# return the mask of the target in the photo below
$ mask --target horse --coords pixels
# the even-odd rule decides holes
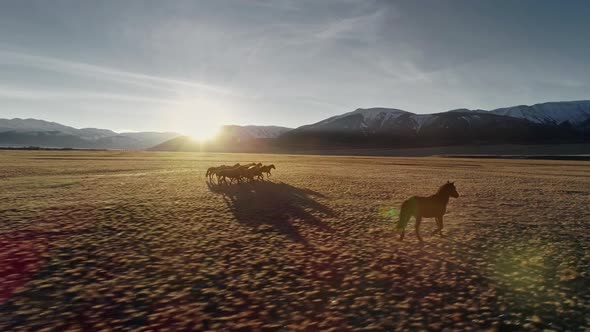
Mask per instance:
[[[251,182],[254,181],[254,177],[255,177],[260,180],[263,176],[261,169],[261,167],[257,164],[253,165],[255,166],[250,166],[250,167],[244,170],[242,176]]]
[[[274,164],[270,164],[272,165],[266,165],[261,167],[261,171],[262,173],[266,173],[269,178],[271,175],[271,169],[276,169],[276,168]]]
[[[219,168],[220,167],[211,167],[207,169],[205,176],[207,178],[210,180],[212,179],[212,178],[216,173]]]
[[[240,166],[240,163],[237,163],[232,166],[220,165],[222,166],[215,167],[211,167],[207,169],[205,176],[211,180],[213,176],[217,175],[218,172],[222,170],[228,169],[235,168]]]
[[[242,177],[243,171],[243,167],[245,166],[237,166],[237,167],[221,169],[216,172],[217,178],[219,183],[223,182],[226,183],[226,178],[230,178],[230,185],[235,180],[239,183]]]
[[[399,219],[396,224],[397,230],[401,232],[400,236],[400,240],[404,240],[405,229],[411,217],[415,217],[415,229],[417,237],[421,242],[423,241],[419,233],[419,229],[422,218],[435,218],[437,225],[437,229],[431,234],[434,235],[438,233],[442,238],[443,216],[446,212],[446,208],[450,197],[456,198],[460,197],[453,182],[446,181],[448,182],[441,186],[435,194],[427,197],[412,196],[401,204]]]

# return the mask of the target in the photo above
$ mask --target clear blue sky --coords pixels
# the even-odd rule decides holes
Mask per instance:
[[[79,127],[97,127],[118,130],[173,130],[190,133],[222,124],[272,124],[295,127],[358,108],[378,106],[398,108],[418,113],[432,113],[461,107],[490,109],[505,106],[549,101],[590,99],[590,1],[449,1],[271,0],[153,1],[6,0],[0,2],[0,117],[40,118]]]

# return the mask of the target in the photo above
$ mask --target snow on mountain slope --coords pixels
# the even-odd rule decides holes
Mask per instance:
[[[552,102],[537,104],[531,106],[523,105],[497,109],[490,111],[491,113],[501,115],[525,119],[534,123],[547,124],[560,124],[568,121],[573,125],[578,125],[590,118],[590,100],[584,101],[558,102]]]
[[[367,109],[360,109],[326,119],[317,123],[300,127],[301,130],[312,131],[325,131],[336,132],[359,131],[368,134],[376,133],[388,130],[401,125],[407,125],[408,117],[414,114],[399,109],[377,108],[369,108]]]
[[[413,114],[410,118],[414,121],[414,125],[413,129],[417,131],[419,131],[422,127],[431,123],[434,121],[434,117],[430,114]]]
[[[491,116],[502,116],[526,120],[536,124],[557,125],[567,121],[576,127],[590,120],[590,101],[574,101],[572,102],[555,102],[539,104],[528,106],[516,106],[489,111],[481,110],[457,109],[435,114],[416,114],[397,109],[377,108],[358,109],[354,111],[331,117],[316,123],[297,128],[296,132],[304,131],[342,133],[356,133],[366,135],[390,133],[412,130],[418,134],[424,127],[433,126],[453,126],[449,121],[460,121],[472,126],[477,126],[483,122],[489,121]],[[451,117],[447,116],[452,114],[456,116]]]
[[[416,114],[399,109],[377,108],[370,108],[366,109],[360,109],[337,116],[332,117],[314,124],[300,127],[296,130],[301,131],[305,131],[341,133],[359,133],[367,136],[376,134],[381,135],[396,134],[409,135],[418,133],[421,129],[427,126],[442,125],[440,121],[440,117],[448,112],[433,114]],[[452,113],[462,113],[458,118],[464,118],[465,121],[470,122],[476,121],[478,114],[487,113],[483,111],[455,110]]]
[[[370,108],[366,109],[358,109],[345,115],[354,114],[358,114],[363,115],[364,121],[367,125],[371,125],[380,124],[389,120],[394,119],[404,114],[409,114],[411,113],[401,110],[397,109],[381,108]]]
[[[401,110],[397,109],[375,108],[371,108],[369,109],[359,109],[350,113],[351,114],[356,114],[360,115],[364,118],[361,123],[361,127],[366,131],[371,132],[376,132],[387,127],[395,124],[396,120],[405,115],[411,115],[411,113]]]

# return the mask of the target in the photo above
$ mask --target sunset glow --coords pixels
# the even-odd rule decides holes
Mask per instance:
[[[216,126],[214,126],[207,128],[208,127],[203,127],[199,128],[194,131],[188,133],[188,137],[189,136],[195,140],[200,141],[208,141],[212,140],[216,137],[219,132],[220,127]]]

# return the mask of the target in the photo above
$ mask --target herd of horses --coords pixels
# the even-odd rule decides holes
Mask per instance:
[[[396,229],[400,234],[400,240],[404,239],[406,227],[411,217],[415,217],[415,230],[418,240],[422,241],[420,234],[420,226],[423,218],[435,218],[437,224],[437,228],[432,235],[439,234],[442,238],[443,218],[450,198],[458,198],[459,194],[453,182],[448,181],[440,187],[435,194],[425,197],[417,196],[413,196],[403,202],[400,209],[399,218],[395,225]],[[266,165],[259,163],[252,163],[244,165],[238,163],[232,166],[228,166],[224,165],[216,167],[210,167],[206,172],[206,176],[211,182],[215,176],[218,184],[230,184],[234,182],[239,183],[243,181],[252,182],[256,180],[264,180],[265,175],[270,178],[272,169],[276,169],[274,164]]]
[[[258,180],[264,180],[266,175],[267,178],[271,176],[271,170],[276,168],[274,164],[264,165],[261,163],[252,163],[244,165],[238,163],[232,166],[223,165],[216,167],[210,167],[206,172],[206,176],[211,182],[215,176],[218,184],[223,184],[240,183],[244,181],[251,182]]]
[[[440,187],[435,194],[426,197],[416,196],[411,197],[402,203],[400,211],[399,219],[396,224],[397,231],[400,233],[400,240],[404,240],[405,229],[411,217],[415,217],[415,231],[418,239],[421,243],[423,238],[420,235],[420,226],[423,218],[434,218],[437,224],[437,228],[431,235],[439,234],[442,238],[443,221],[443,217],[446,212],[447,206],[450,198],[458,198],[459,194],[454,183],[448,181]]]

